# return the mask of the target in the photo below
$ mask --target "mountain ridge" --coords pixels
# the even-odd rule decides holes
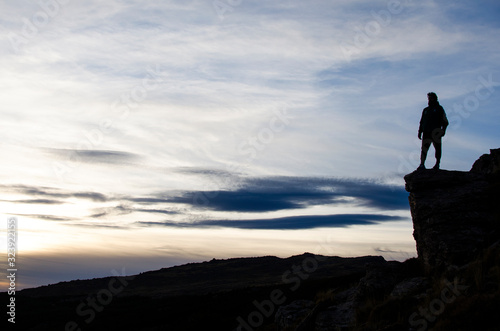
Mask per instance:
[[[84,280],[74,280],[18,291],[22,295],[33,297],[40,297],[56,295],[83,295],[89,292],[89,288],[102,288],[105,283],[113,279],[130,279],[130,284],[120,295],[124,296],[143,295],[154,290],[154,297],[200,294],[209,294],[204,288],[211,288],[215,292],[226,290],[228,285],[233,289],[262,285],[266,286],[280,284],[283,274],[292,269],[294,265],[299,265],[308,260],[313,261],[318,265],[310,274],[311,278],[332,277],[329,273],[335,271],[341,276],[345,274],[346,269],[353,271],[358,269],[363,271],[365,263],[381,263],[386,261],[380,256],[347,257],[327,256],[305,253],[285,258],[280,258],[272,256],[220,259],[214,259],[210,261],[189,263],[141,273],[136,275],[124,276],[114,276]],[[148,291],[143,288],[154,279],[152,290]],[[223,281],[228,281],[232,277],[237,277],[233,283],[217,284]],[[340,268],[345,271],[336,271]],[[166,289],[160,287],[165,285]],[[174,286],[178,288],[169,289]],[[190,287],[191,291],[186,288]]]

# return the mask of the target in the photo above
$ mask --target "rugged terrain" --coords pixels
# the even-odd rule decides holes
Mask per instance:
[[[298,299],[315,300],[316,293],[340,286],[348,287],[364,276],[366,264],[378,265],[386,263],[382,257],[363,257],[351,258],[327,257],[305,253],[305,254],[284,259],[273,257],[242,258],[195,263],[153,271],[127,277],[113,277],[65,282],[21,291],[16,296],[18,311],[16,326],[23,330],[209,330],[231,330],[237,327],[240,319],[247,321],[250,315],[262,327],[274,324],[274,315],[279,308]]]

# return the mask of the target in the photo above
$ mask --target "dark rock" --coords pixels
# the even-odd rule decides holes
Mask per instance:
[[[369,314],[371,309],[370,303],[376,301],[381,300],[389,295],[397,284],[408,277],[407,271],[402,263],[394,261],[384,262],[380,262],[367,264],[366,269],[366,275],[360,280],[356,286],[335,295],[335,300],[327,307],[325,307],[318,312],[315,321],[315,330],[329,331],[330,330],[351,330],[356,323],[357,315],[361,312],[365,314]],[[410,288],[410,285],[405,286]]]
[[[479,159],[475,161],[470,171],[476,173],[480,173],[489,175],[493,175],[500,174],[500,149],[490,149],[490,154],[486,154],[482,155]]]
[[[367,272],[365,277],[361,278],[357,287],[356,299],[359,301],[376,298],[382,298],[391,292],[395,285],[401,281],[404,277],[402,271],[401,263],[392,261],[381,264],[375,264],[367,265]]]
[[[356,310],[359,303],[357,297],[357,288],[354,287],[336,294],[334,304],[323,309],[317,313],[314,326],[314,331],[331,331],[348,330],[355,324],[356,316]]]
[[[294,329],[293,327],[297,326],[313,309],[316,304],[312,301],[308,300],[296,300],[289,304],[290,305],[280,306],[275,316],[275,321],[278,330],[289,330]]]
[[[500,239],[500,178],[499,173],[500,149],[492,150],[490,155],[484,155],[475,163],[470,172],[438,170],[418,170],[405,176],[406,190],[410,192],[409,199],[414,228],[413,235],[416,241],[418,255],[427,271],[445,268],[450,265],[463,265],[474,259],[482,250]]]
[[[354,308],[352,302],[345,302],[345,303],[337,305],[330,307],[326,310],[319,312],[317,318],[316,317],[315,331],[332,331],[349,330],[353,324],[354,318]]]
[[[430,285],[429,281],[427,277],[415,277],[406,279],[396,285],[393,289],[390,295],[391,297],[400,298],[416,295],[423,293]]]

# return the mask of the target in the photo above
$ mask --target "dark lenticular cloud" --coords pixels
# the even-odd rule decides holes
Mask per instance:
[[[169,202],[191,204],[197,207],[205,207],[212,210],[221,211],[252,212],[267,212],[280,210],[304,208],[304,203],[308,202],[311,204],[320,198],[319,195],[306,197],[305,194],[288,194],[284,192],[280,193],[266,192],[255,192],[244,190],[239,190],[235,191],[202,191],[185,194],[183,196],[171,198]]]
[[[354,198],[354,204],[385,210],[408,210],[407,192],[402,187],[385,185],[363,180],[349,179],[299,177],[271,177],[250,179],[243,181],[238,189],[232,190],[205,191],[187,192],[181,195],[164,199],[174,203],[182,203],[217,211],[250,212],[266,212],[290,209],[299,209],[317,205],[331,205],[346,204],[346,198]]]
[[[310,229],[322,227],[346,227],[352,225],[367,225],[390,221],[401,221],[407,219],[403,217],[373,214],[338,214],[336,215],[320,215],[296,216],[267,219],[237,220],[209,220],[193,222],[173,222],[169,221],[161,222],[140,222],[140,224],[147,225],[159,225],[173,227],[191,228],[208,227],[220,227],[246,229],[284,230],[297,230]]]

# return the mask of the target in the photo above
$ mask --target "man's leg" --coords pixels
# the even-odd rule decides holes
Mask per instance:
[[[427,155],[429,149],[432,142],[433,142],[431,138],[430,138],[424,134],[422,141],[421,156],[420,158],[421,162],[419,168],[425,168],[425,162]]]
[[[435,153],[436,163],[434,167],[434,169],[439,169],[441,157],[442,155],[442,145],[441,141],[435,142],[437,141],[433,141],[433,145],[435,149]]]
[[[442,155],[442,142],[443,130],[439,129],[435,129],[433,133],[432,139],[432,143],[434,147],[435,151],[436,164],[433,168],[437,170],[438,169],[439,169],[441,157]]]

